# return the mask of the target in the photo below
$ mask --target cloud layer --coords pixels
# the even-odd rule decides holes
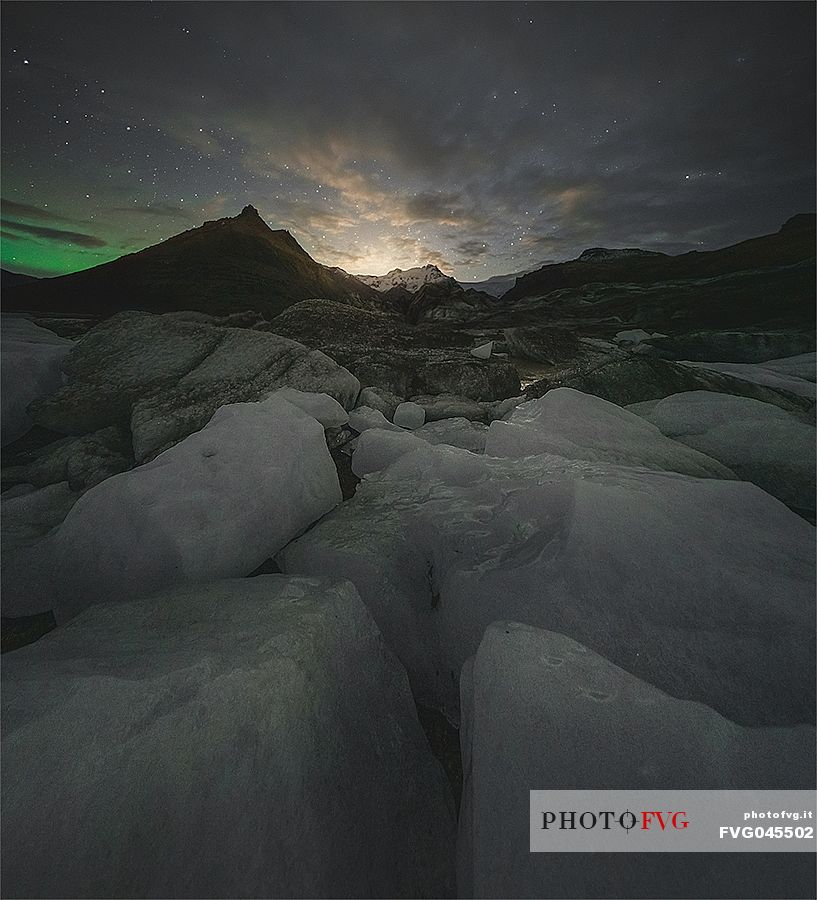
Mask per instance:
[[[277,3],[264,4],[106,4],[103,16],[93,4],[52,5],[46,18],[34,4],[10,4],[4,16],[4,193],[14,205],[3,210],[33,240],[64,241],[53,230],[124,251],[155,242],[206,218],[235,213],[251,201],[274,227],[287,227],[319,261],[366,273],[431,262],[465,280],[526,268],[545,259],[572,257],[589,245],[639,246],[672,252],[711,248],[775,229],[790,215],[814,207],[814,8],[811,4]]]

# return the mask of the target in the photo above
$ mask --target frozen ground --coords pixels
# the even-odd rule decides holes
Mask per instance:
[[[510,622],[497,622],[487,628],[476,654],[465,664],[462,679],[464,797],[460,815],[458,850],[458,885],[461,895],[480,897],[605,897],[616,896],[655,897],[657,882],[674,885],[675,896],[797,896],[785,889],[809,885],[813,870],[805,859],[782,860],[779,854],[549,854],[528,852],[529,791],[554,789],[643,790],[814,788],[815,779],[815,727],[742,728],[704,705],[670,697],[564,635]]]
[[[351,584],[330,580],[265,576],[183,587],[137,602],[95,606],[38,642],[4,657],[2,704],[3,847],[2,892],[5,897],[442,897],[453,894],[454,811],[448,785],[422,734],[404,671],[385,644]]]
[[[565,387],[528,402],[479,403],[450,395],[414,398],[403,428],[391,422],[401,398],[369,388],[360,393],[376,408],[289,385],[258,401],[220,405],[208,425],[131,471],[105,478],[94,449],[105,429],[82,439],[83,478],[61,458],[76,446],[71,441],[20,469],[33,478],[69,478],[39,489],[21,482],[2,495],[4,613],[55,609],[60,625],[50,636],[3,659],[4,896],[446,896],[454,892],[454,817],[449,787],[418,726],[413,700],[422,706],[435,753],[449,762],[457,748],[440,710],[460,729],[465,779],[458,842],[460,896],[608,896],[612,881],[629,897],[654,897],[667,878],[688,884],[690,895],[772,896],[780,867],[696,858],[549,860],[527,853],[527,790],[534,787],[753,787],[773,785],[784,757],[792,788],[813,780],[815,528],[793,511],[813,487],[814,429],[804,412],[710,391],[685,392],[625,408]],[[186,396],[168,407],[173,424],[206,407]],[[362,478],[352,499],[342,505],[338,473],[352,484]],[[219,356],[218,391],[232,392],[226,360]],[[221,580],[273,569],[272,555],[288,575]],[[140,406],[136,364],[126,414]],[[796,862],[786,866],[798,884],[809,873]],[[206,363],[202,377],[209,404],[214,383]],[[70,390],[54,408],[73,412]],[[128,325],[156,329],[152,318]],[[164,408],[160,390],[150,415]],[[116,399],[100,382],[99,398]]]

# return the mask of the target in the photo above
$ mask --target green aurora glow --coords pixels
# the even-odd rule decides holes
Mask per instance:
[[[88,248],[69,243],[63,244],[21,235],[14,235],[4,229],[0,245],[0,265],[5,269],[49,277],[83,270],[113,260],[123,254],[116,247]]]

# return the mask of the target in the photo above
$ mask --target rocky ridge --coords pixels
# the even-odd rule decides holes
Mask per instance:
[[[322,296],[339,303],[368,307],[378,306],[379,296],[373,289],[344,272],[316,263],[287,230],[271,230],[253,206],[247,206],[239,215],[211,221],[148,248],[82,272],[26,283],[14,289],[6,298],[6,309],[110,315],[119,310],[136,309],[159,312],[197,310],[219,316],[253,309],[269,317],[300,300]]]

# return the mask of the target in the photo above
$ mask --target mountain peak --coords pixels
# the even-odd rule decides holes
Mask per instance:
[[[268,225],[254,206],[249,204],[243,208],[239,214],[232,216],[227,216],[214,220],[208,220],[204,222],[204,227],[212,229],[213,225],[222,228],[237,225],[248,226],[251,228],[262,228],[271,231]],[[280,232],[287,235],[289,232]],[[192,229],[193,232],[198,229]]]
[[[234,218],[235,221],[247,226],[263,228],[265,230],[272,230],[266,221],[262,217],[257,209],[253,205],[249,204],[244,207],[239,215]],[[290,232],[282,232],[288,236]]]
[[[361,275],[355,276],[362,282],[379,291],[384,292],[396,287],[402,288],[412,293],[416,291],[423,285],[428,283],[453,282],[452,278],[444,274],[436,265],[430,263],[425,265],[403,270],[396,268],[381,276],[367,275]]]
[[[272,230],[253,205],[247,205],[239,214],[204,223],[137,252],[105,264],[68,275],[24,283],[14,288],[20,309],[76,310],[109,314],[120,309],[141,309],[160,312],[195,309],[215,315],[227,315],[235,311],[256,310],[270,319],[292,303],[316,297],[374,307],[379,299],[373,290],[316,262],[287,230]]]

